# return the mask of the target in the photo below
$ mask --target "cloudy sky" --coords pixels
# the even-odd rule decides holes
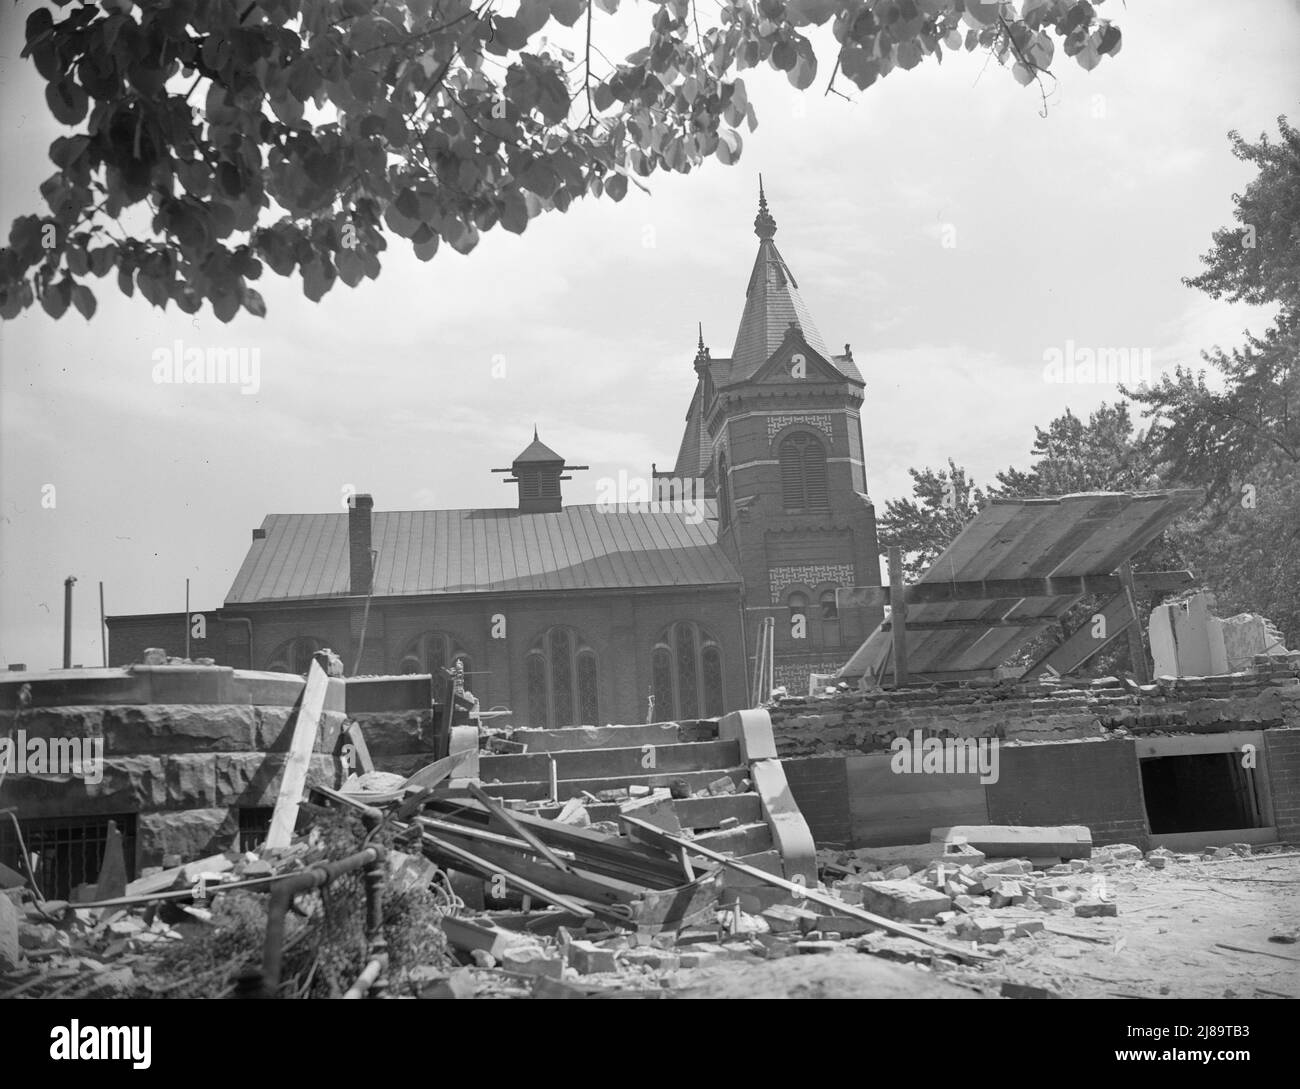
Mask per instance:
[[[1034,429],[1069,407],[1083,415],[1116,393],[1113,386],[1045,383],[1044,354],[1068,347],[1149,349],[1156,373],[1264,322],[1266,315],[1208,299],[1181,285],[1252,173],[1229,154],[1228,130],[1254,138],[1281,114],[1300,115],[1300,6],[1293,1],[1105,4],[1124,31],[1124,50],[1089,74],[1062,58],[1044,118],[1039,94],[978,55],[898,72],[852,100],[794,91],[775,73],[746,75],[760,122],[737,165],[656,178],[621,203],[586,201],[533,222],[522,237],[493,230],[468,258],[446,250],[423,265],[396,239],[380,278],[309,303],[297,282],[264,275],[265,320],[161,312],[98,281],[99,311],[89,324],[71,311],[57,324],[37,308],[0,329],[0,660],[44,669],[60,662],[63,578],[78,576],[73,661],[99,664],[96,582],[104,581],[109,614],[181,610],[188,577],[195,609],[220,604],[265,513],[338,510],[346,488],[372,492],[378,509],[511,505],[512,494],[489,469],[508,464],[538,426],[544,440],[571,461],[592,466],[567,486],[568,501],[593,501],[599,479],[673,464],[692,383],[697,320],[715,355],[729,355],[757,242],[752,232],[758,173],[763,172],[782,250],[829,345],[850,344],[868,383],[862,416],[869,485],[878,505],[909,490],[907,469],[957,459],[981,480],[1027,456]],[[0,5],[0,222],[37,210],[56,124],[46,115],[39,76],[18,55],[29,2]],[[152,353],[179,340],[185,345],[257,348],[261,388],[155,384]],[[614,17],[639,26],[652,9],[642,0]]]

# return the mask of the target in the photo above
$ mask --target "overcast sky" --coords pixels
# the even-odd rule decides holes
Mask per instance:
[[[374,494],[377,510],[511,505],[513,494],[494,474],[530,441],[532,429],[569,461],[592,466],[567,485],[566,502],[593,502],[599,479],[673,465],[692,385],[697,320],[715,356],[730,354],[757,243],[753,232],[758,172],[763,172],[781,249],[828,344],[850,343],[868,385],[862,415],[870,492],[878,504],[909,491],[907,469],[956,459],[984,482],[998,469],[1026,461],[1034,430],[1069,407],[1083,415],[1116,394],[1113,386],[1045,383],[1044,353],[1067,347],[1149,349],[1156,373],[1264,322],[1265,314],[1211,300],[1181,285],[1253,172],[1231,157],[1226,132],[1274,132],[1277,114],[1300,115],[1300,7],[1294,2],[1164,2],[1104,6],[1125,32],[1123,52],[1089,74],[1059,56],[1046,118],[1038,95],[981,55],[897,72],[850,102],[817,91],[799,96],[776,74],[746,75],[760,122],[737,165],[655,178],[621,203],[588,200],[534,221],[522,237],[492,230],[468,258],[446,249],[423,265],[395,238],[380,278],[309,303],[298,284],[266,273],[259,285],[270,315],[222,324],[205,312],[191,317],[119,295],[111,280],[93,281],[100,307],[89,324],[71,310],[57,324],[37,308],[0,328],[0,660],[44,669],[60,662],[63,578],[78,576],[73,662],[100,663],[96,583],[104,581],[109,614],[181,610],[187,576],[196,610],[220,604],[265,513],[337,511],[346,486]],[[0,5],[0,222],[38,210],[49,142],[61,131],[44,108],[42,80],[18,54],[29,3]],[[259,349],[259,390],[153,382],[153,353],[176,342]],[[648,17],[648,4],[625,6],[616,19]],[[56,506],[42,508],[42,487],[53,484]]]

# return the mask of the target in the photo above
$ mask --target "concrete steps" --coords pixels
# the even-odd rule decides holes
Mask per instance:
[[[701,796],[667,801],[683,828],[690,830],[700,845],[739,858],[767,871],[812,883],[816,882],[815,849],[806,825],[793,802],[777,757],[769,716],[763,711],[734,712],[718,722],[704,720],[637,725],[513,730],[508,740],[527,746],[522,753],[477,753],[477,777],[486,793],[506,799],[536,802],[552,798],[552,768],[556,774],[555,805],[534,810],[541,816],[554,816],[568,799],[615,789],[666,788],[679,781]],[[745,890],[747,903],[760,903],[774,891],[732,871],[726,877],[729,890]],[[622,808],[618,802],[588,801],[587,811],[591,821],[616,821]],[[735,786],[735,793],[702,793],[725,775]]]

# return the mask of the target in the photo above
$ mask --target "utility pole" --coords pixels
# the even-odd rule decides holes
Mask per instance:
[[[71,635],[73,586],[77,580],[75,576],[68,576],[65,580],[63,659],[63,669],[71,669]]]

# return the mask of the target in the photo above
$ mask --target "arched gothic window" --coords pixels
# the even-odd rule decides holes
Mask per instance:
[[[565,626],[554,626],[537,638],[525,658],[529,715],[528,727],[558,728],[577,725],[599,725],[596,654],[576,630]]]
[[[786,510],[824,510],[828,508],[827,464],[825,446],[811,433],[799,431],[788,435],[779,445],[778,453],[781,475],[783,503]]]
[[[268,663],[265,667],[266,671],[304,675],[309,671],[313,655],[327,646],[324,640],[311,636],[298,636],[283,643],[270,655]]]
[[[451,668],[458,659],[462,662],[465,673],[471,673],[470,660],[455,637],[441,632],[425,632],[409,642],[399,656],[398,673],[403,674],[438,674],[442,668]]]
[[[682,621],[672,625],[661,634],[652,651],[652,675],[655,698],[655,717],[660,720],[714,717],[722,714],[725,707],[721,650],[713,635],[694,622]]]

